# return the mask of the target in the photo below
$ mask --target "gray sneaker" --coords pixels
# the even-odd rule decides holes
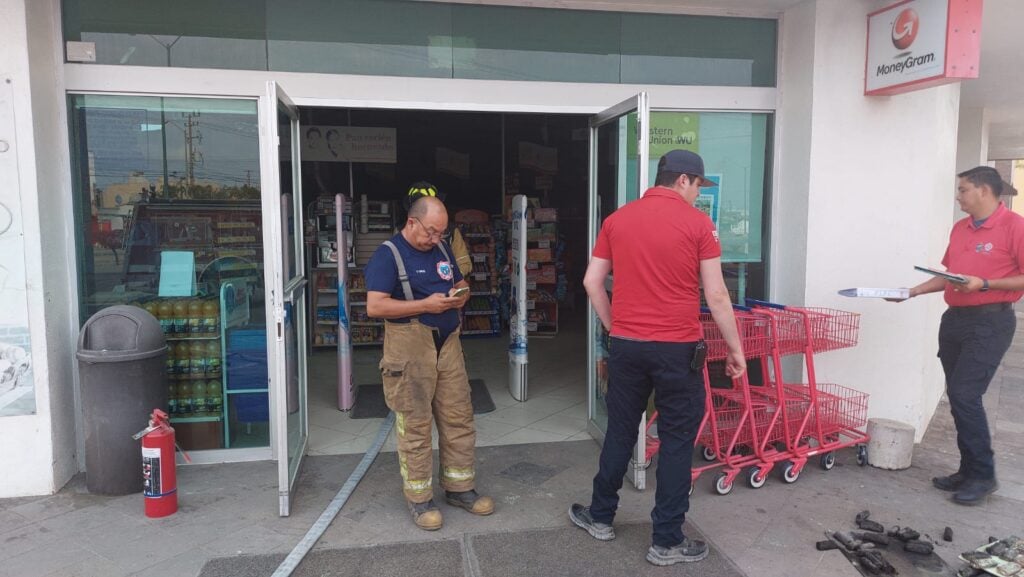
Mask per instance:
[[[704,559],[708,556],[709,550],[707,544],[702,541],[694,540],[685,537],[682,543],[673,547],[669,548],[656,545],[652,545],[649,550],[646,557],[647,561],[658,566],[668,566],[680,563],[698,562]]]
[[[589,507],[574,503],[571,506],[568,512],[570,520],[577,526],[585,530],[594,538],[601,541],[609,541],[615,539],[615,534],[614,529],[611,525],[595,521],[592,518]]]

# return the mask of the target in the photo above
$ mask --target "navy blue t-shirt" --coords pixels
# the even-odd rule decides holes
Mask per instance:
[[[436,293],[448,294],[451,288],[463,279],[458,267],[448,260],[438,246],[427,252],[414,249],[399,232],[390,239],[401,255],[408,275],[414,299],[419,300]],[[397,266],[391,249],[382,244],[375,252],[365,268],[366,285],[367,291],[384,292],[399,300],[405,300],[404,292],[398,277]],[[451,309],[439,314],[419,314],[418,319],[425,325],[438,328],[442,334],[447,335],[454,331],[459,325],[459,317],[457,309]],[[445,250],[452,256],[452,249],[445,242]]]

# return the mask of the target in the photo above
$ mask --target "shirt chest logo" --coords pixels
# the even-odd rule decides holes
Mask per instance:
[[[449,281],[453,279],[453,274],[451,264],[447,261],[441,261],[437,263],[437,272],[440,278],[446,281]]]
[[[987,242],[985,243],[979,242],[975,244],[974,250],[976,253],[987,254],[991,253],[994,247],[992,242]]]

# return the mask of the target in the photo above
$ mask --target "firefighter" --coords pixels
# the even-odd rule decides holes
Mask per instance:
[[[437,530],[443,525],[443,516],[433,500],[432,424],[436,423],[439,439],[440,483],[448,503],[478,515],[490,515],[494,509],[494,500],[475,492],[475,429],[469,385],[459,333],[459,310],[469,299],[468,284],[452,261],[452,249],[441,239],[448,224],[448,215],[443,203],[434,196],[424,196],[412,202],[403,229],[378,248],[366,266],[367,310],[370,317],[386,319],[383,357],[380,364],[386,403],[396,416],[395,428],[398,441],[398,454],[404,494],[416,525],[425,530]]]
[[[463,278],[467,278],[472,271],[472,262],[467,245],[458,227],[453,225],[446,233],[444,240],[447,241],[452,250],[452,255]],[[410,186],[404,202],[404,207],[407,213],[413,202],[425,196],[437,198],[444,202],[444,198],[433,184],[425,181],[418,181]]]

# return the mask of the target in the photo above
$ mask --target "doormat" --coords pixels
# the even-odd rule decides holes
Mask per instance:
[[[386,404],[381,384],[364,384],[357,386],[354,404],[350,418],[355,419],[383,418],[387,416],[389,410]],[[474,414],[482,414],[494,411],[496,407],[483,379],[470,379],[471,399]]]

